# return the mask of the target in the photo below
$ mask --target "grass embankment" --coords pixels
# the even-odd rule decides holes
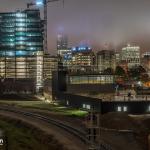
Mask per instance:
[[[43,101],[10,101],[2,100],[1,99],[0,104],[7,104],[9,105],[22,107],[27,108],[31,108],[45,110],[57,113],[63,115],[69,116],[80,117],[84,117],[87,113],[88,112],[77,109],[69,108],[64,106],[51,104],[47,103]]]
[[[5,135],[7,138],[7,149],[10,150],[66,150],[63,146],[56,141],[53,136],[49,135],[48,135],[37,129],[31,126],[20,121],[15,121],[7,118],[7,121],[6,118],[0,117],[0,129],[2,129],[4,131]]]
[[[110,113],[102,115],[101,120],[102,124],[101,125],[106,128],[112,129],[123,130],[132,130],[134,133],[136,139],[141,146],[144,150],[148,149],[148,136],[150,133],[150,116],[148,117],[142,117],[142,118],[139,116],[131,116],[125,113],[117,113],[113,112],[111,113]]]

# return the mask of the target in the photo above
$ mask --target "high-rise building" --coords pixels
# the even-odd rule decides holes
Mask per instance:
[[[52,78],[52,71],[56,71],[58,67],[58,57],[56,56],[52,56],[49,54],[44,54],[44,62],[43,60],[44,64],[43,71],[43,76],[44,80],[51,80]]]
[[[150,53],[144,53],[142,58],[141,61],[142,66],[144,67],[149,75],[150,77]]]
[[[142,55],[142,58],[146,57],[150,57],[150,51],[146,51],[148,52],[144,52]]]
[[[58,68],[58,58],[57,56],[53,56],[49,54],[44,54],[44,59],[43,57],[44,62],[43,60],[44,65],[42,66],[44,66],[43,69],[43,74],[44,84],[43,93],[45,98],[49,99],[53,98],[51,97],[52,93],[52,72],[57,70]]]
[[[58,34],[57,37],[57,46],[58,54],[61,54],[61,50],[64,50],[68,48],[68,40],[67,36],[61,33],[62,34]]]
[[[102,50],[98,52],[97,55],[97,67],[99,72],[101,73],[105,72],[103,71],[109,68],[112,68],[110,69],[115,70],[116,63],[115,60],[116,60],[115,57],[116,59],[115,52],[112,50]]]
[[[95,61],[95,56],[94,52],[93,52],[91,47],[76,47],[72,49],[72,65],[73,69],[81,71],[81,70],[84,71],[90,71],[94,69]]]
[[[71,61],[72,57],[72,53],[71,48],[68,48],[68,40],[67,36],[62,33],[60,33],[59,35],[58,33],[57,40],[57,52],[59,59],[63,65],[63,66],[67,67],[70,66]]]
[[[120,58],[121,60],[120,56],[120,52],[115,52],[115,60],[116,66],[120,64]]]
[[[42,21],[40,17],[40,11],[36,9],[29,9],[22,11],[10,12],[0,13],[0,76],[5,79],[13,79],[17,80],[22,79],[20,80],[27,79],[32,79],[36,85],[37,90],[39,90],[43,85],[42,86],[43,74],[43,40],[42,25]]]
[[[128,64],[128,68],[132,68],[133,67],[141,65],[140,64],[140,47],[138,46],[133,46],[127,45],[126,47],[122,48],[121,55],[121,61],[126,62]]]

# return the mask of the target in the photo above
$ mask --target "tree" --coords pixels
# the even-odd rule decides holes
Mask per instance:
[[[112,68],[108,68],[104,70],[104,74],[113,74],[113,69]]]
[[[146,74],[146,70],[141,66],[137,66],[135,67],[134,67],[130,69],[129,70],[129,75],[130,77],[135,79],[136,80],[140,80],[143,75]]]
[[[141,78],[142,81],[146,82],[150,80],[149,76],[146,72],[145,74],[142,74],[140,78]]]
[[[116,75],[119,76],[126,76],[126,72],[125,71],[122,67],[118,66],[117,65],[115,72]]]

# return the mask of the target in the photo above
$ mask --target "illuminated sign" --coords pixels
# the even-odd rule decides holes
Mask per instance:
[[[91,51],[93,49],[91,47],[83,46],[79,47],[72,47],[72,51],[75,52],[87,51]]]

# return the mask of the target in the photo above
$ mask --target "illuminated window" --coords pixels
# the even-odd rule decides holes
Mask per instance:
[[[117,109],[118,112],[121,112],[122,110],[121,106],[118,106]]]
[[[27,38],[23,37],[16,37],[16,40],[25,40]]]
[[[67,106],[69,105],[69,101],[66,102]]]
[[[87,104],[83,104],[82,107],[85,109],[89,109],[87,110],[91,109],[91,106]]]
[[[25,22],[25,19],[19,18],[20,19],[16,19],[16,22]]]
[[[23,41],[20,41],[16,42],[16,45],[19,45],[22,44],[20,45],[25,44],[27,43]]]
[[[127,112],[127,107],[125,105],[123,108],[124,113],[125,112]]]
[[[87,109],[91,109],[91,106],[89,105],[86,106]]]
[[[25,17],[25,14],[18,12],[17,14],[16,12],[16,17]]]
[[[148,110],[150,113],[150,107],[149,105]]]
[[[82,107],[85,108],[86,108],[86,105],[84,103]]]
[[[16,53],[11,51],[9,52],[10,51],[6,52],[6,55],[9,56],[14,56],[15,54]]]
[[[25,52],[27,51],[16,51],[16,55],[20,56],[28,54]]]
[[[16,28],[16,31],[26,31],[26,29],[21,27],[20,28]]]
[[[19,27],[23,26],[27,26],[26,25],[25,23],[16,23],[16,26],[21,26]]]

